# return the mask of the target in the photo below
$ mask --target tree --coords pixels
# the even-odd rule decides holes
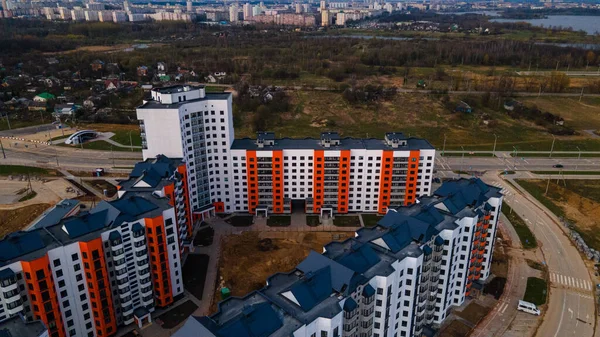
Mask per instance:
[[[550,76],[549,83],[550,88],[548,89],[552,92],[556,92],[557,93],[562,92],[567,88],[568,88],[570,84],[570,80],[568,76],[563,72],[559,72],[553,71]]]

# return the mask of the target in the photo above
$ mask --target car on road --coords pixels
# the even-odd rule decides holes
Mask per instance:
[[[437,178],[437,177],[433,179],[433,182],[436,183],[441,183],[441,182],[440,178]]]
[[[539,316],[542,312],[537,308],[535,304],[528,302],[520,300],[519,301],[517,309],[517,310]]]
[[[565,167],[561,164],[555,164],[551,167],[556,168],[562,168]]]

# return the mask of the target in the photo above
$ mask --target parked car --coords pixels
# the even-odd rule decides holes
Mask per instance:
[[[520,300],[519,301],[519,302],[517,310],[518,310],[535,315],[539,316],[542,312],[537,308],[535,304],[528,302]]]

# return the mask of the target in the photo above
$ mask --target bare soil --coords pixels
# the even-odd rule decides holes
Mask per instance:
[[[252,291],[257,290],[265,286],[267,277],[278,272],[289,272],[307,256],[312,249],[320,253],[324,245],[334,240],[342,240],[354,236],[354,232],[311,232],[307,233],[287,232],[245,232],[240,235],[231,235],[223,238],[221,258],[219,262],[219,284],[216,290],[211,312],[216,312],[216,303],[221,300],[220,287],[229,287],[232,296],[242,296]],[[268,238],[264,236],[276,237],[278,238]]]
[[[21,230],[26,227],[47,209],[52,206],[49,204],[36,204],[9,210],[0,210],[0,238],[12,232]]]

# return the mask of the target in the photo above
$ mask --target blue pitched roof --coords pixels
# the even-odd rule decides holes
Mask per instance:
[[[9,268],[4,268],[6,269],[0,270],[0,280],[5,280],[13,278],[16,276],[13,270]]]
[[[305,274],[305,278],[297,282],[292,285],[290,290],[299,304],[303,311],[307,311],[311,310],[315,306],[331,295],[332,291],[331,268],[327,266],[313,273],[312,272]]]
[[[376,291],[375,290],[370,284],[367,284],[363,289],[362,295],[365,297],[370,297],[374,295]]]
[[[356,309],[358,306],[356,302],[352,297],[348,297],[344,303],[343,308],[344,311],[349,312],[350,312]]]
[[[111,202],[111,205],[118,209],[122,213],[135,217],[142,214],[153,210],[158,208],[158,206],[142,197],[131,195],[132,196],[122,198],[115,201]]]
[[[68,234],[70,238],[75,238],[92,232],[100,229],[106,226],[106,217],[108,213],[108,210],[103,210],[96,213],[89,213],[76,217],[69,218],[64,221],[64,225]]]
[[[217,336],[222,337],[267,337],[269,336],[283,326],[283,322],[277,313],[272,307],[270,303],[266,302],[244,307],[240,315],[230,321],[224,326],[217,331]]]
[[[0,243],[0,261],[6,261],[42,248],[45,246],[43,240],[38,232],[17,232],[6,235]]]
[[[315,273],[325,267],[331,267],[331,288],[339,292],[352,283],[352,279],[354,272],[346,266],[328,258],[314,251],[311,251],[308,257],[301,262],[296,268],[306,274],[311,273]]]
[[[443,202],[450,212],[455,214],[467,206],[479,206],[482,202],[486,200],[485,195],[490,189],[481,179],[475,178],[470,179],[463,179],[445,182],[433,194],[446,198]]]
[[[380,259],[370,245],[356,242],[352,246],[352,251],[339,259],[337,261],[341,264],[358,273],[363,273],[378,263]]]

